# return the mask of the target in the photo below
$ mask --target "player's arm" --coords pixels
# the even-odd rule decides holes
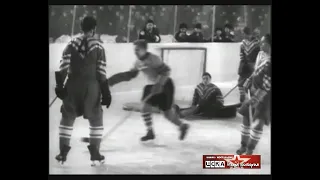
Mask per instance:
[[[192,103],[192,106],[197,106],[199,103],[199,97],[200,99],[199,94],[196,88],[194,91]]]
[[[215,101],[215,105],[220,106],[218,107],[222,107],[224,104],[224,100],[221,90],[217,87],[215,87],[214,95]]]
[[[254,94],[252,98],[253,100],[251,101],[255,101],[258,103],[256,104],[263,102],[266,96],[270,93],[271,89],[271,75],[270,77],[271,71],[271,67],[270,62],[266,62],[266,64],[264,64],[262,68],[260,68],[256,75],[252,78],[261,78],[262,76],[262,87],[257,90]],[[255,79],[254,81],[256,81]]]
[[[240,62],[238,71],[238,75],[241,75],[242,73],[243,66],[245,65],[245,56],[243,46],[243,44],[241,44],[240,49]]]
[[[109,85],[112,86],[121,82],[128,81],[129,81],[134,78],[138,76],[139,71],[137,67],[136,66],[135,64],[134,66],[131,70],[124,72],[118,73],[114,75],[109,78]]]
[[[105,51],[103,47],[99,44],[95,46],[97,50],[98,51],[96,72],[98,83],[99,81],[101,91],[102,93],[102,98],[101,105],[106,105],[107,109],[110,105],[112,100],[111,93],[109,87],[108,80],[106,76],[106,67],[107,69],[106,60]]]
[[[64,82],[68,74],[68,70],[70,66],[71,56],[71,52],[72,54],[71,47],[72,49],[71,43],[69,43],[64,50],[62,55],[62,59],[60,61],[59,69],[56,73],[56,83],[57,87],[62,87],[64,86]]]

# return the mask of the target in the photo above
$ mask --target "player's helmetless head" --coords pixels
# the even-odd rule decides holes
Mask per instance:
[[[272,45],[271,35],[269,34],[264,35],[261,39],[261,43],[260,46],[261,50],[265,52],[270,54],[271,52],[271,43]]]
[[[87,16],[83,18],[81,22],[81,29],[85,35],[93,37],[95,35],[97,23],[95,18],[91,16]]]
[[[209,73],[205,72],[202,77],[202,83],[206,85],[210,83],[211,83],[211,75]]]
[[[134,49],[135,53],[138,58],[139,59],[146,55],[148,46],[147,42],[144,40],[138,40],[134,42]]]
[[[251,39],[252,35],[251,29],[248,27],[244,27],[244,29],[242,31],[244,35],[244,38],[249,39]]]

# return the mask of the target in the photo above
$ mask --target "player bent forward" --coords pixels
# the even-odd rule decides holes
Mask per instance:
[[[141,110],[144,121],[147,128],[147,134],[141,138],[141,141],[146,141],[155,139],[155,135],[152,126],[152,106],[157,107],[164,112],[164,116],[170,121],[174,124],[179,127],[180,131],[180,135],[179,139],[182,140],[185,138],[189,125],[182,122],[179,118],[177,113],[173,107],[174,95],[174,85],[172,80],[169,76],[170,72],[170,68],[157,56],[147,51],[147,42],[144,40],[138,40],[134,43],[135,49],[135,53],[138,59],[135,63],[133,68],[129,71],[116,74],[109,78],[109,85],[112,86],[123,81],[128,81],[134,78],[138,75],[139,71],[142,71],[147,77],[150,80],[155,84],[151,85],[145,85],[142,100],[143,105]]]
[[[93,37],[95,33],[96,25],[96,20],[92,17],[86,16],[81,23],[81,27],[84,35],[76,38],[69,42],[63,53],[62,59],[60,63],[59,71],[56,74],[56,87],[55,91],[57,96],[63,101],[61,108],[62,117],[59,128],[60,154],[55,157],[62,164],[66,161],[68,152],[71,149],[70,144],[70,139],[72,134],[74,121],[75,121],[76,117],[83,116],[83,118],[89,120],[90,128],[90,145],[88,146],[91,156],[91,161],[102,161],[105,159],[103,155],[100,155],[99,151],[103,130],[103,114],[101,105],[105,105],[109,107],[111,103],[111,96],[106,75],[106,62],[104,49],[100,44],[98,40]],[[63,83],[68,75],[68,79],[65,86]]]
[[[264,125],[269,125],[270,121],[270,106],[271,76],[271,36],[268,34],[262,38],[261,43],[261,47],[262,51],[258,54],[257,63],[259,63],[256,67],[251,77],[246,81],[245,85],[246,89],[250,89],[252,96],[250,100],[245,101],[245,102],[238,111],[243,116],[241,136],[241,147],[235,152],[239,155],[245,153],[248,155],[252,154],[263,133],[263,129]],[[253,109],[253,125],[250,124],[249,113],[249,105],[251,105]]]

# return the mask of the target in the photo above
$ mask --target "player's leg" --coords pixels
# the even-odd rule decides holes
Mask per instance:
[[[171,79],[168,79],[165,85],[164,86],[164,92],[157,96],[158,99],[156,100],[158,103],[159,108],[164,112],[164,115],[166,118],[167,119],[174,124],[179,127],[180,133],[179,139],[182,140],[184,139],[188,131],[189,127],[189,125],[185,123],[182,122],[179,116],[179,113],[173,105],[174,101],[174,85]]]
[[[147,129],[147,133],[145,136],[141,137],[141,141],[146,141],[155,139],[155,135],[153,130],[152,115],[152,104],[154,97],[153,97],[148,100],[149,101],[143,102],[142,103],[141,114],[144,121],[144,123]],[[143,100],[151,93],[152,85],[149,85],[145,86],[142,99]]]
[[[103,122],[103,111],[101,105],[101,97],[100,88],[98,83],[92,82],[87,88],[87,92],[83,94],[84,98],[84,118],[89,120],[90,129],[89,140],[90,145],[88,147],[91,156],[90,160],[93,161],[104,161],[105,157],[101,155],[99,151],[104,129]]]
[[[236,152],[239,156],[247,151],[247,147],[250,136],[250,125],[249,112],[249,108],[246,104],[242,104],[242,105],[239,110],[239,112],[243,117],[242,116],[241,133],[241,143],[240,141],[241,146]]]
[[[70,145],[70,140],[72,135],[73,127],[74,122],[76,117],[75,107],[68,97],[64,100],[63,99],[63,104],[61,107],[62,118],[61,119],[59,129],[59,145],[60,153],[56,156],[56,160],[62,164],[67,160],[67,156],[71,148]]]
[[[238,80],[238,85],[240,96],[240,101],[241,103],[244,102],[244,101],[246,97],[245,93],[246,94],[244,87],[243,86],[243,85],[246,78],[247,77],[240,76]]]
[[[254,121],[254,122],[251,128],[250,134],[250,138],[247,146],[247,150],[246,154],[249,155],[251,155],[256,147],[261,138],[263,134],[263,128],[266,123],[267,125],[270,117],[270,108],[268,102],[266,104],[262,104],[256,109],[253,117]]]

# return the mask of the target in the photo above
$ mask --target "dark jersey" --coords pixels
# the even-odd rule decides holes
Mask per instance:
[[[250,41],[246,39],[244,39],[240,47],[240,63],[238,71],[238,74],[241,76],[245,76],[249,77],[252,73],[254,69],[254,67],[256,60],[258,54],[260,50],[260,44],[259,40],[255,39],[254,39]]]
[[[67,46],[64,50],[60,64],[59,70],[62,74],[64,80],[68,74],[70,79],[77,79],[81,78],[83,81],[88,80],[97,80],[100,82],[106,81],[106,62],[105,51],[98,39],[92,38],[88,38],[81,36],[70,41]]]
[[[215,85],[211,83],[207,85],[200,83],[196,88],[194,92],[192,105],[196,106],[197,105],[207,106],[214,105],[222,107],[224,103],[224,101],[221,90]]]

